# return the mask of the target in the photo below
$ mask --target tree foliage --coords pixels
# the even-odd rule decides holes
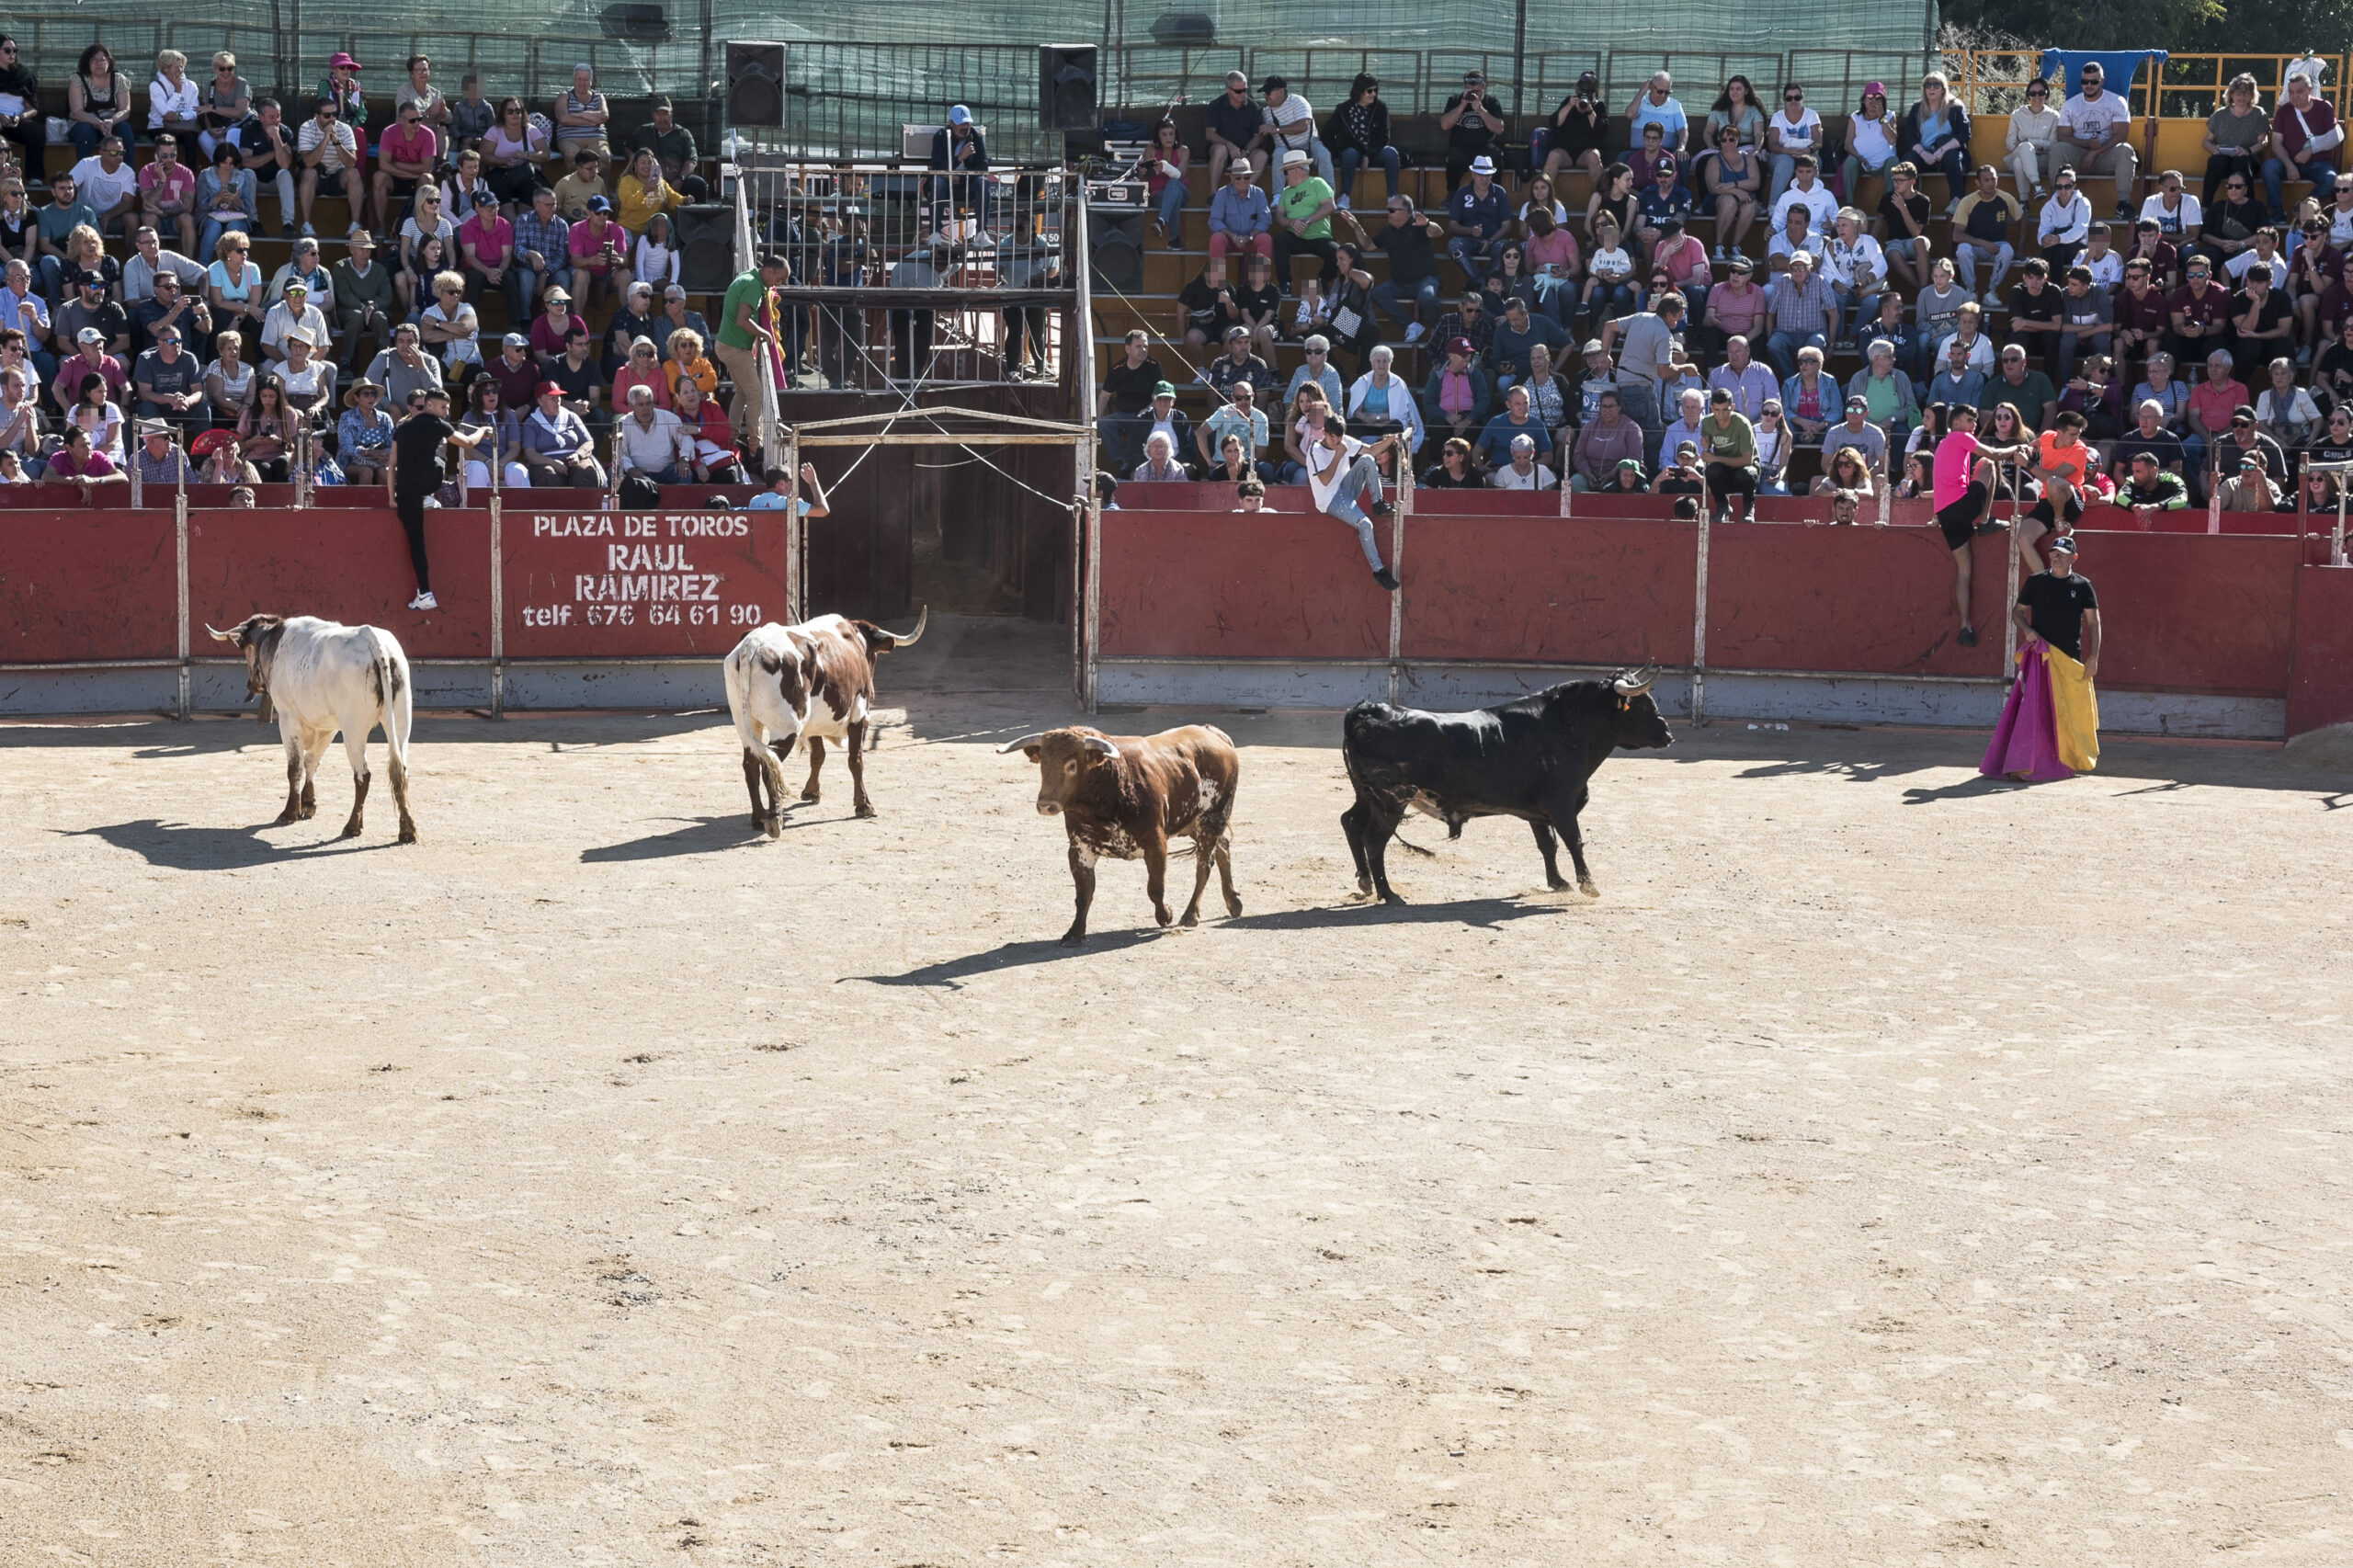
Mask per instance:
[[[2090,50],[2154,47],[2179,52],[2242,51],[2256,55],[2298,53],[2308,48],[2336,53],[2353,31],[2353,0],[2238,0],[2226,6],[2216,0],[1951,0],[1942,7],[1943,21],[1964,34],[1990,32],[2044,46]]]

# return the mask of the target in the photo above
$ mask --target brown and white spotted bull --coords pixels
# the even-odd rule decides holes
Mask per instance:
[[[827,739],[846,742],[858,817],[876,815],[863,783],[863,756],[875,690],[873,660],[881,653],[915,644],[927,626],[927,607],[909,633],[895,634],[869,622],[828,614],[794,626],[767,623],[748,633],[723,662],[729,706],[743,745],[743,771],[752,803],[753,824],[772,838],[781,835],[784,779],[781,765],[799,739],[806,738],[812,767],[800,801],[813,804],[820,800],[819,778]]]
[[[1187,726],[1146,737],[1104,735],[1092,728],[1070,727],[1030,734],[999,747],[1000,754],[1018,750],[1041,767],[1037,809],[1040,814],[1063,818],[1077,904],[1074,922],[1062,939],[1064,946],[1083,943],[1095,885],[1097,858],[1144,859],[1149,894],[1160,926],[1172,923],[1165,892],[1170,837],[1190,836],[1196,862],[1196,884],[1180,923],[1194,927],[1213,858],[1230,915],[1243,911],[1231,871],[1229,829],[1238,778],[1238,754],[1229,735],[1211,726]]]
[[[211,638],[238,646],[247,668],[249,695],[259,697],[259,722],[277,720],[285,748],[289,797],[277,823],[284,824],[316,814],[315,773],[327,747],[340,731],[354,776],[356,797],[342,836],[357,836],[362,830],[363,810],[371,779],[365,746],[371,730],[381,722],[388,742],[390,778],[399,815],[399,843],[417,842],[408,798],[408,755],[414,702],[409,668],[399,642],[390,631],[369,626],[348,626],[314,618],[254,614],[226,631],[205,626]]]

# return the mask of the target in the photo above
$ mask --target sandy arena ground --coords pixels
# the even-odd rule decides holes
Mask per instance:
[[[2348,1108],[2353,784],[2263,747],[2117,743],[2097,776],[2029,791],[1975,781],[1976,735],[1714,727],[1605,767],[1586,822],[1600,901],[1547,895],[1527,830],[1494,821],[1398,870],[1405,910],[1351,903],[1332,716],[1239,717],[1241,919],[1154,934],[1137,868],[1106,866],[1089,950],[1056,947],[1071,900],[1059,826],[1033,815],[1034,771],[988,744],[1070,713],[1067,695],[966,692],[956,625],[883,671],[906,712],[869,770],[881,820],[851,821],[841,765],[777,844],[752,839],[732,735],[720,717],[428,719],[416,739],[421,847],[396,849],[384,785],[359,845],[335,841],[350,790],[332,752],[316,821],[278,829],[277,745],[249,722],[0,728],[0,1563],[1163,1565],[2353,1562],[2353,1111]]]

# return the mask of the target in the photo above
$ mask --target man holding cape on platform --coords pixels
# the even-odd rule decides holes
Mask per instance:
[[[2027,782],[2062,779],[2097,766],[2098,712],[2095,687],[2103,629],[2092,584],[2075,569],[2078,543],[2072,535],[2061,535],[2051,542],[2048,569],[2023,582],[2012,616],[2026,641],[2018,652],[2018,674],[1980,768],[1984,775]]]

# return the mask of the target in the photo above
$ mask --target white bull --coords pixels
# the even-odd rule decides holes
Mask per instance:
[[[408,801],[408,747],[413,718],[413,690],[407,661],[396,637],[381,628],[341,624],[314,618],[255,614],[227,631],[205,626],[214,639],[239,646],[247,667],[249,694],[260,697],[259,721],[267,723],[275,713],[286,751],[289,796],[278,824],[313,817],[316,813],[315,776],[318,764],[339,730],[355,776],[355,800],[342,836],[359,835],[370,778],[365,745],[371,731],[381,722],[388,741],[390,779],[400,816],[399,843],[415,843],[418,836]]]
[[[856,816],[870,817],[876,813],[864,786],[863,755],[875,693],[874,663],[880,653],[916,643],[927,624],[927,608],[911,632],[895,634],[870,622],[828,614],[791,627],[770,622],[750,631],[726,658],[723,668],[729,705],[743,749],[743,767],[756,826],[774,838],[781,833],[781,803],[785,782],[780,764],[801,738],[807,741],[812,767],[800,800],[817,802],[826,739],[846,743]]]

